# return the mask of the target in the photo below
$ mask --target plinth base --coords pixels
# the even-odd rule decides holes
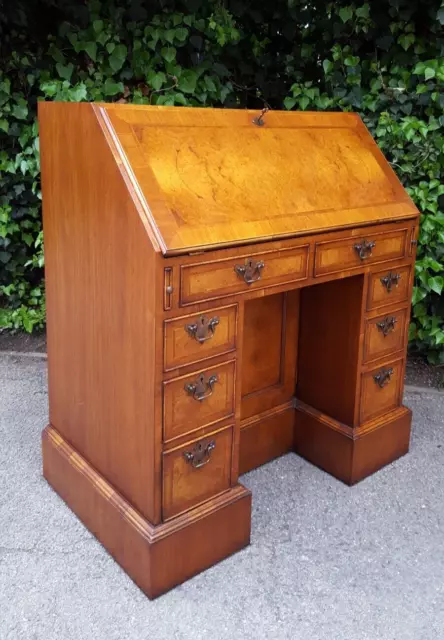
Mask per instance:
[[[298,400],[296,408],[295,429],[295,451],[309,461],[349,485],[355,484],[408,452],[411,427],[411,411],[405,407],[400,407],[385,415],[354,428],[342,424],[303,403]]]
[[[250,541],[251,513],[251,492],[240,485],[165,524],[154,526],[143,517],[59,435],[53,427],[49,426],[43,431],[43,476],[141,589],[151,598],[155,598],[248,545]]]

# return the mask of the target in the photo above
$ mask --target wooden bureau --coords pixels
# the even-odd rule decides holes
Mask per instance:
[[[418,221],[415,207],[357,115],[337,113],[256,112],[101,104],[39,103],[46,267],[50,423],[43,432],[43,466],[45,478],[147,595],[154,598],[250,543],[251,493],[239,483],[239,475],[291,450],[350,485],[409,451],[411,412],[401,404]]]

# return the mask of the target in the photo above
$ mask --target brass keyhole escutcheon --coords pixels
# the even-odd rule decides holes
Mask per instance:
[[[211,339],[215,332],[216,328],[220,321],[219,317],[217,316],[210,318],[202,314],[195,323],[186,324],[184,328],[186,332],[198,342],[201,344]]]
[[[376,241],[367,241],[365,238],[361,243],[357,243],[353,246],[358,255],[361,261],[365,260],[372,256],[372,251],[376,245]]]
[[[251,258],[247,258],[244,265],[235,265],[234,269],[237,275],[248,285],[250,285],[260,280],[262,271],[264,269],[265,265],[264,261],[256,261]]]
[[[194,399],[198,401],[202,401],[209,397],[213,394],[214,385],[219,381],[217,375],[211,375],[207,380],[202,372],[198,377],[195,382],[185,384],[184,388],[188,395],[191,395]]]
[[[196,469],[204,466],[210,462],[211,452],[215,449],[216,445],[215,441],[213,440],[205,444],[204,442],[199,442],[195,445],[191,451],[185,451],[183,455],[186,461],[190,464]]]
[[[397,287],[401,278],[401,274],[397,273],[393,273],[390,271],[387,275],[380,278],[380,280],[381,284],[385,287],[388,293],[391,293],[393,286]]]
[[[394,331],[397,320],[394,316],[390,317],[386,316],[382,321],[376,323],[376,325],[378,329],[382,333],[384,337],[386,337],[393,331]]]
[[[378,373],[373,376],[375,382],[381,389],[388,385],[390,381],[393,374],[393,368],[389,367],[391,368],[382,368]]]

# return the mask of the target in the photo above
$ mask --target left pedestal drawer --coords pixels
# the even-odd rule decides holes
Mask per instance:
[[[229,489],[231,484],[231,472],[233,433],[233,426],[229,426],[209,434],[202,438],[190,442],[164,453],[163,459],[162,511],[164,520],[171,518]]]
[[[233,415],[234,411],[235,361],[231,360],[205,369],[197,370],[193,373],[163,382],[163,429],[164,443],[175,439],[192,433],[196,430],[212,425]]]
[[[169,371],[184,365],[189,365],[212,357],[221,355],[236,350],[237,305],[213,308],[204,312],[164,321],[164,370]]]

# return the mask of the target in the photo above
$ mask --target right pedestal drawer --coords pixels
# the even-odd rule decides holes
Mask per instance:
[[[361,382],[360,415],[360,422],[361,424],[371,419],[388,412],[400,405],[402,398],[404,363],[404,359],[398,359],[376,367],[362,373]]]
[[[404,349],[406,341],[407,308],[395,310],[365,320],[364,354],[362,360],[366,363],[397,352]]]
[[[379,270],[371,273],[369,277],[369,282],[367,304],[367,309],[369,310],[389,305],[401,303],[407,301],[410,290],[410,281],[412,273],[412,269],[410,265],[401,266],[389,269]]]

